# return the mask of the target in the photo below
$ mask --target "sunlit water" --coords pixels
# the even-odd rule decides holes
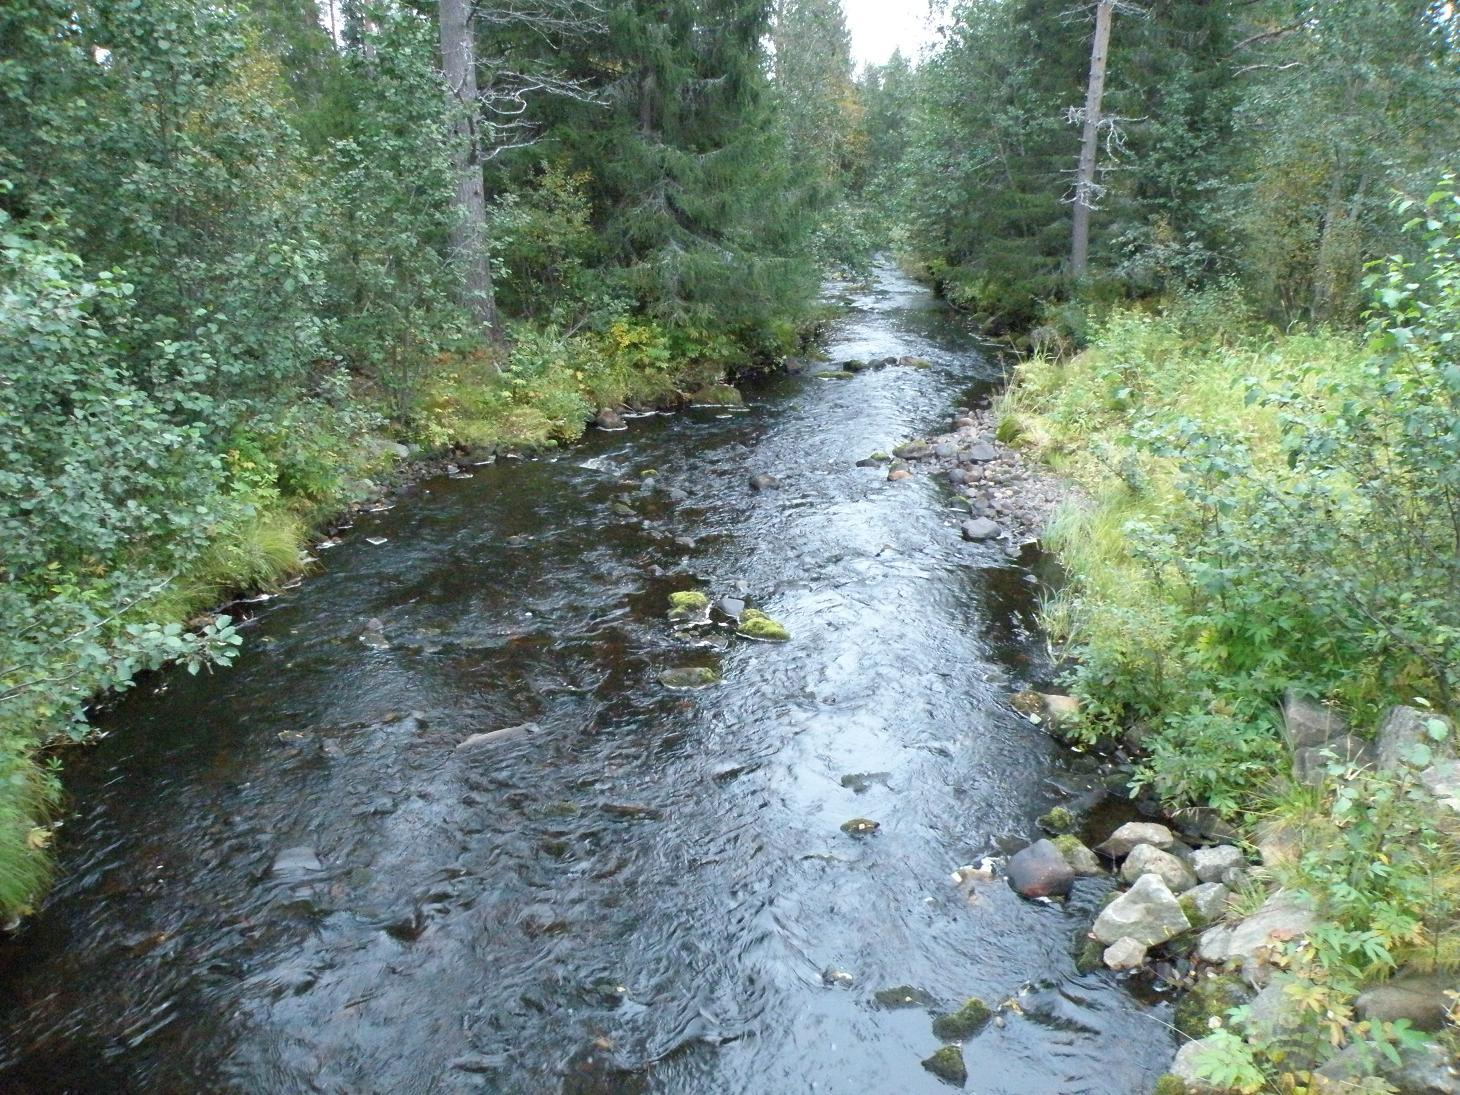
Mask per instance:
[[[934,369],[888,368],[846,380],[784,379],[752,393],[748,411],[635,419],[627,433],[597,434],[557,459],[476,467],[472,479],[436,479],[356,526],[301,589],[259,614],[239,666],[214,675],[158,677],[104,718],[107,741],[68,762],[76,812],[60,841],[62,881],[40,916],[0,949],[0,1089],[12,1092],[434,1092],[897,1093],[947,1090],[918,1063],[936,1049],[927,1009],[879,1010],[875,990],[908,983],[949,1007],[972,995],[1019,1002],[966,1046],[971,1092],[1123,1094],[1148,1090],[1173,1051],[1163,1009],[1137,1001],[1110,975],[1075,973],[1071,940],[1090,921],[1105,884],[1082,881],[1068,908],[1027,903],[996,883],[970,904],[948,877],[1057,801],[1074,759],[1006,707],[1007,695],[1046,673],[1033,632],[1034,576],[995,547],[962,543],[954,497],[927,477],[895,484],[855,460],[943,424],[951,407],[989,390],[998,370],[924,290],[885,268],[832,336],[832,358],[919,354]],[[667,594],[686,587],[749,596],[794,632],[787,646],[676,632],[665,616]],[[690,694],[664,690],[656,673],[691,663],[717,666],[724,684]],[[529,721],[541,732],[458,752],[465,737]],[[854,840],[838,827],[858,815],[881,822],[876,836]],[[783,479],[781,490],[753,493],[747,480],[762,471]],[[650,491],[623,485],[657,469]],[[612,508],[628,492],[635,517]]]

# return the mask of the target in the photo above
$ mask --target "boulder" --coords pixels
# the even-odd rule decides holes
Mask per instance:
[[[961,1047],[954,1045],[948,1045],[941,1048],[930,1057],[922,1061],[922,1067],[944,1081],[961,1087],[967,1081],[967,1071]]]
[[[1133,882],[1143,875],[1156,874],[1173,893],[1178,894],[1197,886],[1197,878],[1190,868],[1174,855],[1146,844],[1135,846],[1126,860],[1120,872],[1123,880]]]
[[[1074,697],[1060,694],[1045,694],[1041,693],[1040,696],[1044,703],[1046,713],[1052,722],[1056,724],[1075,720],[1079,717],[1081,709],[1079,700]]]
[[[1197,849],[1192,852],[1191,865],[1200,883],[1214,883],[1222,881],[1224,874],[1228,869],[1246,867],[1246,858],[1240,849],[1230,845],[1218,845],[1210,847]]]
[[[1102,959],[1106,967],[1114,971],[1124,971],[1140,968],[1146,961],[1147,947],[1136,940],[1127,937],[1118,940],[1104,951]]]
[[[1205,930],[1199,941],[1198,956],[1208,963],[1240,962],[1243,974],[1253,986],[1265,986],[1271,975],[1269,955],[1272,948],[1303,936],[1314,927],[1317,921],[1313,912],[1301,903],[1292,892],[1281,890],[1271,896],[1256,913],[1236,925],[1220,925]]]
[[[296,880],[307,877],[324,869],[315,849],[307,846],[297,846],[284,849],[277,853],[271,865],[270,874],[277,879]]]
[[[1054,838],[1052,842],[1061,852],[1077,876],[1087,877],[1098,876],[1104,873],[1101,863],[1096,854],[1073,835],[1066,834]]]
[[[967,1000],[963,1007],[956,1012],[939,1016],[934,1021],[932,1027],[935,1036],[944,1042],[963,1042],[975,1036],[992,1018],[992,1012],[981,998],[974,997]]]
[[[1210,1037],[1187,1042],[1181,1046],[1170,1069],[1170,1074],[1178,1078],[1185,1086],[1185,1095],[1220,1095],[1226,1090],[1203,1078],[1202,1059],[1212,1051],[1215,1044]]]
[[[1416,1029],[1433,1032],[1443,1030],[1454,1001],[1446,994],[1460,989],[1460,976],[1410,973],[1401,975],[1361,993],[1356,1000],[1357,1013],[1361,1019],[1377,1022],[1408,1020]]]
[[[1390,710],[1379,732],[1377,740],[1377,765],[1383,771],[1397,771],[1409,765],[1420,768],[1428,767],[1436,760],[1454,760],[1456,755],[1448,721],[1430,712],[1406,706],[1396,706]],[[1430,733],[1432,722],[1445,727],[1447,732],[1436,737]]]
[[[1194,887],[1181,895],[1180,901],[1184,910],[1195,927],[1205,927],[1222,919],[1225,915],[1230,892],[1226,886],[1217,882],[1207,882]]]
[[[762,473],[752,476],[749,482],[752,489],[758,491],[763,491],[777,489],[781,486],[780,480],[771,475]]]
[[[1354,1090],[1355,1082],[1377,1076],[1387,1081],[1399,1095],[1457,1095],[1460,1091],[1460,1078],[1451,1055],[1437,1042],[1411,1048],[1407,1047],[1398,1049],[1399,1063],[1395,1064],[1372,1046],[1360,1043],[1344,1049],[1317,1071],[1311,1091],[1325,1095],[1343,1095]]]
[[[1420,772],[1420,781],[1440,805],[1455,813],[1460,813],[1460,760],[1444,760]]]
[[[965,454],[966,459],[975,463],[989,463],[997,460],[999,455],[997,449],[991,444],[985,441],[979,441],[969,448]]]
[[[887,479],[894,482],[906,480],[912,478],[912,473],[905,467],[893,467],[887,475]]]
[[[719,683],[720,675],[710,668],[697,666],[663,670],[658,677],[661,684],[670,689],[690,689],[707,687]]]
[[[1337,764],[1347,767],[1366,767],[1374,764],[1375,754],[1374,745],[1345,732],[1317,745],[1300,747],[1293,752],[1293,775],[1295,780],[1309,786],[1319,786],[1328,778],[1330,766]]]
[[[1289,690],[1282,704],[1283,732],[1290,748],[1294,751],[1322,744],[1348,731],[1346,723],[1335,711],[1305,698],[1293,690]]]
[[[1112,859],[1120,859],[1130,854],[1135,847],[1144,844],[1162,850],[1170,850],[1178,841],[1165,825],[1147,822],[1129,822],[1116,829],[1106,841],[1096,847],[1097,851]]]
[[[1066,806],[1056,806],[1036,820],[1036,824],[1044,831],[1054,836],[1064,835],[1073,833],[1078,827],[1078,819]]]
[[[866,818],[854,818],[843,823],[840,827],[843,832],[854,837],[868,836],[876,833],[880,828],[880,823]]]
[[[893,455],[900,459],[912,461],[927,459],[933,455],[933,448],[926,441],[911,441],[898,446],[893,449]]]
[[[598,411],[594,421],[595,426],[601,430],[613,432],[625,430],[627,426],[625,419],[619,412],[610,408],[603,408]]]
[[[456,747],[457,752],[471,751],[485,746],[498,745],[532,736],[540,733],[542,729],[538,723],[529,722],[492,731],[474,734],[460,742]]]
[[[963,523],[961,531],[964,539],[973,542],[980,542],[998,538],[1002,533],[1002,528],[995,522],[987,518],[979,517]]]
[[[1006,873],[1011,886],[1023,896],[1029,898],[1063,896],[1071,891],[1076,873],[1060,850],[1052,841],[1045,839],[1036,842],[1012,856],[1007,864]]]
[[[1130,890],[1118,897],[1101,911],[1093,927],[1093,935],[1103,943],[1112,944],[1124,938],[1130,938],[1147,946],[1159,945],[1190,929],[1191,925],[1177,899],[1160,877],[1154,874],[1140,875]]]

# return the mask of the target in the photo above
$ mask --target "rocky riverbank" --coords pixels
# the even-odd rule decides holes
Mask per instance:
[[[1055,512],[1063,505],[1079,499],[1078,489],[1020,451],[998,440],[994,413],[991,408],[956,408],[949,431],[931,437],[910,440],[894,448],[891,453],[873,453],[859,462],[865,466],[886,466],[889,481],[904,481],[921,475],[946,482],[968,505],[969,517],[961,526],[965,539],[977,542],[1002,542],[1012,555],[1023,545],[1041,540]]]

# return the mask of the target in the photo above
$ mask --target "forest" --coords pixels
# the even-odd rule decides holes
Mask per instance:
[[[996,406],[998,439],[1035,457],[1077,491],[1046,536],[1068,579],[1039,612],[1080,713],[1061,732],[1081,749],[1129,751],[1139,794],[1235,822],[1249,847],[1287,843],[1275,880],[1316,896],[1325,927],[1283,961],[1303,988],[1293,1031],[1213,1018],[1203,1091],[1319,1091],[1314,1073],[1345,1045],[1399,1058],[1418,1033],[1361,1016],[1354,999],[1395,970],[1447,974],[1460,965],[1460,867],[1453,819],[1432,809],[1460,785],[1450,728],[1460,696],[1460,18],[1449,0],[970,0],[929,5],[933,42],[921,55],[859,65],[839,0],[323,0],[8,0],[0,14],[0,923],[33,914],[51,882],[69,751],[94,740],[93,713],[151,671],[225,672],[244,642],[231,599],[280,588],[308,569],[309,548],[343,512],[460,453],[555,452],[622,413],[739,397],[729,384],[810,353],[837,313],[822,283],[865,278],[879,255],[926,283],[1012,366]],[[1272,780],[1291,763],[1293,710],[1313,704],[1353,730],[1310,779]],[[1362,753],[1396,705],[1425,714],[1407,763],[1390,772]]]

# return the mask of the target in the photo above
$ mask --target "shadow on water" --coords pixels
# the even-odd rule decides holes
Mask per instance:
[[[1148,1089],[1171,1053],[1162,1010],[1138,1002],[1109,976],[1076,973],[1070,945],[1099,902],[1104,884],[1084,881],[1067,909],[1023,902],[998,883],[969,903],[948,877],[1007,833],[1029,833],[1072,760],[1003,701],[1046,670],[1033,630],[1034,559],[960,541],[951,498],[926,478],[895,484],[855,460],[937,426],[964,392],[997,382],[997,369],[927,292],[887,268],[854,302],[829,349],[834,358],[917,354],[933,369],[887,368],[843,380],[782,377],[754,395],[747,413],[644,418],[551,460],[476,467],[473,479],[440,479],[356,527],[308,583],[255,620],[241,664],[215,676],[164,675],[107,714],[105,741],[70,761],[75,813],[63,831],[60,886],[39,916],[0,950],[0,1088],[10,1091],[458,1092],[934,1092],[942,1086],[918,1064],[937,1047],[925,1009],[879,1010],[875,990],[913,984],[945,1007],[972,995],[1020,1002],[965,1047],[975,1091],[1128,1093]],[[664,612],[668,592],[690,588],[747,598],[790,626],[791,644],[745,643],[724,630],[675,631]],[[691,693],[660,687],[662,669],[713,665],[724,683]],[[838,827],[857,815],[882,823],[876,836],[854,840]],[[457,750],[469,736],[526,723],[537,727]],[[751,492],[749,477],[765,471],[782,479],[780,490]]]

